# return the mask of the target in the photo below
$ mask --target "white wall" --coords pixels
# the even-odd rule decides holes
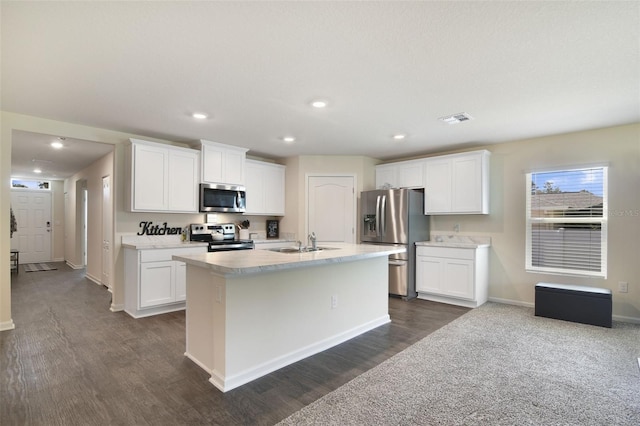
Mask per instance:
[[[432,231],[453,232],[455,224],[460,224],[461,234],[485,235],[492,237],[489,298],[534,304],[534,285],[538,282],[552,282],[570,284],[581,284],[612,289],[614,318],[640,321],[640,124],[629,125],[519,141],[482,147],[491,151],[491,187],[490,216],[479,215],[431,216]],[[525,172],[555,167],[576,167],[596,163],[609,163],[608,279],[565,277],[525,272],[525,201],[526,193]],[[629,282],[629,292],[625,294],[618,292],[618,281]]]
[[[52,259],[55,261],[60,261],[64,260],[64,252],[65,226],[64,185],[64,181],[51,181],[52,205],[52,224],[53,228],[52,237]]]
[[[83,266],[82,240],[82,230],[76,225],[81,223],[79,216],[83,210],[82,200],[77,198],[82,189],[77,187],[79,183],[83,183],[88,192],[87,211],[87,256],[86,273],[93,280],[99,282],[102,275],[102,176],[112,176],[114,172],[113,153],[109,153],[86,168],[64,181],[64,188],[67,198],[67,202],[65,219],[66,223],[65,258],[71,265]]]
[[[375,187],[375,179],[374,168],[380,161],[369,157],[359,156],[304,156],[288,158],[286,162],[286,215],[280,223],[281,232],[294,233],[298,239],[305,236],[305,217],[306,207],[305,202],[306,176],[313,173],[324,174],[355,174],[357,180],[355,189],[359,202],[359,194],[366,189],[371,189]],[[359,227],[357,232],[359,236]]]

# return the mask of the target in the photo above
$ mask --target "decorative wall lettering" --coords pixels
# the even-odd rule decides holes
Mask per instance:
[[[167,226],[167,222],[165,222],[161,225],[153,225],[153,222],[141,221],[139,225],[141,229],[136,235],[177,235],[182,233],[182,228],[180,227],[173,228]]]

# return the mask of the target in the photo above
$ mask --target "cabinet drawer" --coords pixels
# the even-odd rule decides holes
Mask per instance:
[[[467,260],[474,260],[475,256],[475,249],[444,247],[420,246],[416,246],[416,256],[424,256],[446,258],[460,259]]]
[[[208,250],[204,246],[202,247],[172,248],[158,249],[141,250],[140,257],[140,262],[145,262],[168,261],[172,260],[172,255],[184,255],[204,253]]]

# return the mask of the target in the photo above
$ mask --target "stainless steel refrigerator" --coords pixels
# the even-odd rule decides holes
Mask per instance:
[[[407,252],[389,256],[389,293],[408,299],[416,297],[415,282],[415,241],[429,241],[430,228],[429,223],[429,216],[424,215],[424,189],[390,189],[388,190],[379,190],[365,191],[361,193],[361,243],[366,244],[372,244],[401,245],[406,247]]]

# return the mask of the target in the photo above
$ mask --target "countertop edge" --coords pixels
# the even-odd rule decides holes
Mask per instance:
[[[154,249],[161,249],[182,248],[203,247],[207,247],[209,243],[203,242],[178,242],[174,243],[123,243],[120,245],[124,248],[139,250]]]
[[[492,246],[487,243],[480,243],[476,244],[470,243],[459,243],[437,242],[426,241],[424,242],[416,242],[415,245],[418,246],[432,247],[453,248],[462,248],[469,249],[486,248]]]
[[[308,267],[347,262],[372,258],[389,256],[391,254],[401,253],[407,251],[403,248],[391,248],[380,251],[359,253],[343,254],[329,257],[317,258],[300,258],[300,256],[314,256],[314,253],[304,253],[300,255],[292,254],[283,254],[273,253],[283,258],[276,258],[261,265],[238,267],[230,267],[217,264],[211,261],[203,260],[203,255],[190,255],[186,256],[174,255],[173,259],[195,266],[207,269],[214,273],[225,276],[242,276],[270,272],[277,272]],[[296,260],[290,256],[297,256]]]

